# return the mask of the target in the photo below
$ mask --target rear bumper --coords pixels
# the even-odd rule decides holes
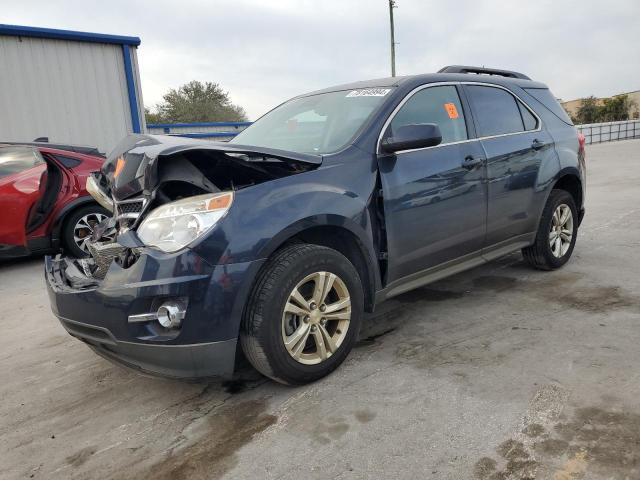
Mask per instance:
[[[98,354],[112,361],[144,372],[162,376],[185,378],[216,376],[228,376],[233,373],[240,320],[251,282],[261,262],[252,262],[211,266],[191,250],[172,255],[153,252],[144,253],[133,266],[123,269],[114,262],[101,282],[96,282],[87,277],[71,282],[66,271],[70,262],[63,258],[45,257],[45,277],[52,310],[68,333],[86,343]],[[179,330],[171,332],[159,328],[156,321],[142,322],[129,322],[129,316],[157,311],[158,302],[174,298],[186,299],[188,307]]]

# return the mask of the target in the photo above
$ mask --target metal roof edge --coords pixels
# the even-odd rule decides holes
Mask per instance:
[[[124,36],[96,33],[57,29],[14,25],[0,24],[0,35],[42,38],[66,40],[95,43],[104,43],[126,45],[139,46],[141,42],[140,37]]]

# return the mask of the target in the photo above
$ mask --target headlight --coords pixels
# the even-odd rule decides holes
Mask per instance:
[[[150,212],[143,221],[137,231],[139,238],[147,245],[154,246],[167,253],[178,251],[191,243],[212,228],[228,211],[233,201],[233,192],[226,192],[222,193],[209,194],[191,197],[166,204],[159,207]]]

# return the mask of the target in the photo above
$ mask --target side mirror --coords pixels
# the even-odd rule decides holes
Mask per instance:
[[[437,145],[442,142],[442,134],[437,124],[411,124],[402,126],[396,129],[393,136],[385,138],[381,143],[381,149],[386,153],[392,153],[404,150],[423,148]]]

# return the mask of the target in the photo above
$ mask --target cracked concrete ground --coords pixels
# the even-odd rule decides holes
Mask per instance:
[[[246,367],[235,382],[179,382],[145,377],[112,365],[66,334],[51,313],[43,286],[41,258],[0,264],[0,319],[3,327],[0,354],[0,478],[87,479],[311,478],[556,479],[640,479],[640,140],[588,146],[588,208],[572,261],[562,270],[549,273],[530,270],[516,254],[391,300],[365,321],[359,344],[341,368],[324,380],[305,387],[288,388],[263,379]]]

